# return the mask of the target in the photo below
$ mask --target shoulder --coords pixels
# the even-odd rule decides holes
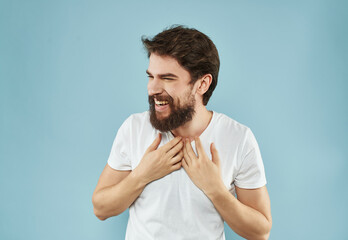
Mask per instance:
[[[149,121],[149,112],[147,111],[140,113],[135,113],[130,115],[123,123],[123,125],[134,127],[143,125],[147,123],[151,123]]]
[[[258,155],[259,153],[259,147],[256,139],[255,136],[250,128],[223,114],[219,113],[217,114],[218,120],[217,122],[222,126],[217,127],[222,130],[221,134],[223,134],[225,141],[228,141],[232,139],[236,140],[239,144],[240,148],[240,150],[243,157],[252,151],[256,151]]]
[[[239,146],[241,150],[242,148],[249,149],[248,145],[251,147],[257,145],[256,140],[250,128],[247,126],[239,122],[224,114],[214,112],[214,124],[213,130],[216,137],[217,137],[226,144],[233,144]]]
[[[139,132],[144,131],[146,132],[154,130],[150,122],[149,117],[149,112],[147,111],[144,112],[140,113],[135,113],[129,116],[124,122],[121,127],[127,129],[127,131],[135,132]]]
[[[221,131],[225,131],[225,133],[228,133],[240,135],[247,135],[250,130],[250,128],[243,124],[222,113],[219,113],[214,111],[214,120],[215,124],[214,128],[216,129],[217,128],[221,130]]]
[[[149,113],[150,112],[146,111],[141,113],[136,113],[132,114],[127,118],[125,122],[127,122],[133,125],[142,125],[148,122],[149,124]]]

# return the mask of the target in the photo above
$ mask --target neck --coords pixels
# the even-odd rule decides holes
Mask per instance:
[[[208,126],[212,118],[213,113],[210,111],[208,111],[204,105],[202,105],[196,109],[192,120],[189,122],[178,128],[171,131],[172,132],[174,136],[180,136],[184,138],[190,138],[199,137],[204,131]]]

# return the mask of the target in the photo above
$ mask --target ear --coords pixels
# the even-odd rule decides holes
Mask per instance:
[[[207,92],[212,82],[212,76],[211,74],[207,74],[205,75],[197,81],[198,86],[197,89],[197,94],[198,92],[201,96],[202,95],[206,92]]]

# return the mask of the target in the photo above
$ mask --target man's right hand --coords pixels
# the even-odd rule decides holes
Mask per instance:
[[[158,147],[161,141],[161,136],[160,134],[148,148],[138,166],[132,171],[121,171],[113,169],[107,164],[102,173],[93,196],[92,200],[95,214],[99,219],[104,220],[112,216],[115,216],[125,211],[136,199],[141,193],[147,184],[172,172],[181,168],[181,162],[183,158],[183,143],[179,137],[175,138],[163,146],[159,148]]]
[[[181,141],[181,137],[176,137],[166,144],[158,148],[161,141],[161,134],[159,134],[152,144],[149,146],[139,164],[133,171],[136,174],[147,184],[153,181],[163,177],[167,175],[172,172],[181,168],[181,163],[183,156],[183,142]]]

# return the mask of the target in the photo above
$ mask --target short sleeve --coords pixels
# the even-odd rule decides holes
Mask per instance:
[[[129,117],[121,126],[118,131],[114,140],[110,154],[107,162],[110,167],[116,170],[132,170],[130,150],[130,145],[131,145],[130,141],[131,123],[131,117]]]
[[[240,156],[240,163],[239,170],[234,180],[234,183],[237,187],[249,189],[253,189],[261,187],[266,184],[266,180],[264,167],[259,147],[254,135],[253,135],[252,131],[248,128],[246,132],[245,139],[243,142],[242,148]]]

